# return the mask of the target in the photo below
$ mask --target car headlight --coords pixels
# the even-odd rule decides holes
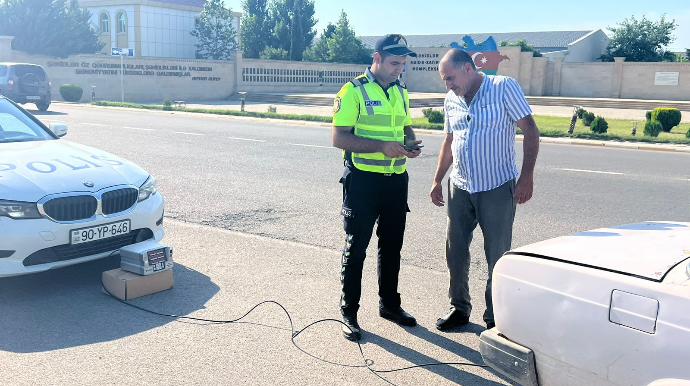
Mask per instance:
[[[148,199],[150,196],[154,195],[157,191],[156,184],[156,180],[152,176],[148,176],[150,177],[143,183],[139,189],[139,195],[138,202]]]
[[[11,201],[0,200],[0,216],[8,217],[14,219],[33,219],[42,218],[41,214],[38,211],[37,204],[35,203]]]

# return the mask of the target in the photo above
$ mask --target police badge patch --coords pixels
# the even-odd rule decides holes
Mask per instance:
[[[334,101],[333,113],[335,114],[335,113],[339,112],[339,111],[341,107],[341,99],[340,97],[336,97]]]

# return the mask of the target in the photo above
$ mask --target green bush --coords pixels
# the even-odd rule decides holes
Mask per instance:
[[[81,98],[83,94],[83,90],[80,86],[76,85],[68,84],[64,84],[59,87],[59,92],[63,99],[68,102],[78,102]]]
[[[644,135],[647,136],[654,137],[658,137],[659,133],[661,132],[663,128],[660,122],[653,120],[649,120],[651,121],[646,121],[644,129]]]
[[[426,118],[428,118],[430,113],[434,110],[431,108],[425,108],[427,109],[422,109],[423,116]]]
[[[165,98],[167,99],[164,99],[163,104],[165,106],[172,106],[172,102],[169,98]]]
[[[593,121],[594,121],[595,117],[594,113],[590,112],[587,112],[583,113],[583,124],[586,126],[590,126]]]
[[[647,111],[646,114],[646,120],[649,121],[652,119],[652,111]]]
[[[679,109],[675,108],[668,108],[660,107],[654,109],[651,116],[651,120],[655,120],[661,123],[664,132],[669,132],[676,126],[681,122],[681,113]]]
[[[590,129],[591,131],[595,133],[602,134],[606,133],[608,128],[608,124],[604,118],[600,116],[598,116],[591,122]]]
[[[582,108],[578,108],[576,111],[576,114],[579,119],[582,119],[584,114],[588,112],[586,110]]]
[[[690,138],[690,130],[689,128],[685,135],[686,138]]]
[[[428,118],[429,123],[444,123],[444,116],[443,112],[439,111],[431,111],[428,116],[427,118]]]

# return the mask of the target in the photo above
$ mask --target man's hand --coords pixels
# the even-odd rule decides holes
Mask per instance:
[[[521,175],[518,180],[516,184],[514,195],[517,204],[521,204],[525,203],[531,199],[533,192],[533,175]]]
[[[437,206],[442,207],[446,204],[443,198],[442,186],[441,183],[434,182],[432,186],[432,188],[429,195],[430,195],[433,204]]]

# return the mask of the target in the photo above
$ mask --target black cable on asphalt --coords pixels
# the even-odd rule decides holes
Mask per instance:
[[[379,374],[382,373],[390,373],[419,368],[437,366],[461,366],[487,368],[490,366],[472,363],[460,362],[443,362],[414,365],[406,367],[386,370],[377,370],[372,367],[375,362],[365,356],[360,342],[356,341],[363,363],[360,365],[349,365],[327,360],[310,353],[303,349],[295,342],[295,338],[312,326],[320,323],[333,322],[348,326],[340,320],[329,318],[321,319],[311,323],[299,330],[295,332],[294,324],[290,315],[286,308],[276,301],[270,300],[263,301],[257,304],[239,318],[228,320],[218,320],[192,317],[188,316],[163,313],[150,310],[130,303],[124,300],[118,298],[111,294],[105,286],[101,283],[104,291],[111,297],[124,304],[134,308],[154,315],[176,319],[189,320],[200,322],[206,322],[212,324],[225,324],[238,323],[256,309],[265,304],[274,304],[281,308],[286,315],[290,323],[291,341],[296,348],[303,353],[319,361],[341,367],[350,368],[366,368],[377,377],[390,385],[397,386]]]

